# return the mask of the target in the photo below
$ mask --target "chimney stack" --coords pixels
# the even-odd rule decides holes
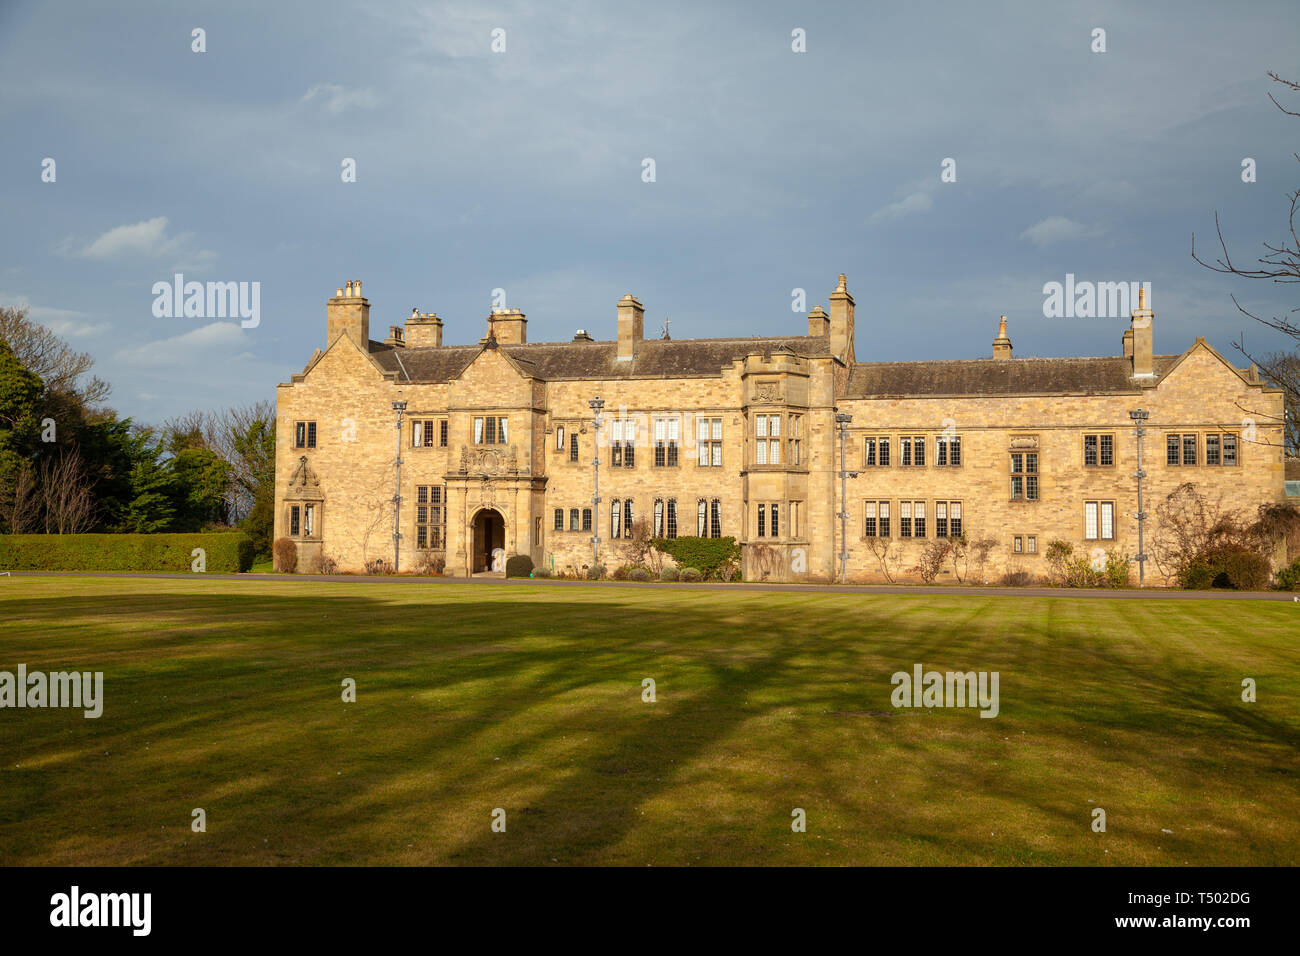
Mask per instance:
[[[336,290],[336,295],[327,301],[327,349],[340,335],[347,334],[364,352],[369,350],[369,314],[370,304],[361,294],[361,280],[349,280],[343,289]]]
[[[1013,347],[1007,333],[1007,316],[1001,315],[1000,320],[999,333],[992,343],[993,349],[993,359],[1012,359]]]
[[[443,322],[435,313],[422,313],[413,308],[410,317],[406,320],[405,343],[407,348],[442,347]]]
[[[643,305],[629,292],[618,303],[617,321],[618,341],[617,360],[632,360],[637,345],[643,338],[644,310]]]
[[[492,310],[488,318],[489,324],[488,336],[481,340],[485,344],[488,337],[494,337],[498,345],[526,344],[526,318],[524,313],[518,309],[504,309],[502,310]]]
[[[831,352],[850,366],[855,363],[854,344],[854,298],[848,293],[845,274],[840,274],[837,287],[830,297],[829,330]]]
[[[808,335],[813,337],[829,335],[830,317],[820,305],[815,305],[808,314]]]
[[[1153,377],[1153,323],[1154,313],[1148,306],[1145,287],[1139,287],[1138,306],[1131,314],[1131,350],[1132,372],[1134,377]]]

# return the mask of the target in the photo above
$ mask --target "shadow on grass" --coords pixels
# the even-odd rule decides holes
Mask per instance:
[[[1171,792],[1196,792],[1197,763],[1170,759],[1179,739],[1229,738],[1249,771],[1272,765],[1272,746],[1296,747],[1296,729],[1279,719],[1233,706],[1207,689],[1217,667],[1131,635],[1101,635],[1096,620],[1129,626],[1140,609],[1070,615],[1057,603],[826,596],[814,612],[806,595],[686,592],[671,604],[659,592],[423,592],[176,593],[143,585],[100,596],[5,600],[0,633],[1,667],[104,669],[107,701],[104,719],[70,721],[66,712],[24,711],[20,734],[0,742],[6,796],[0,799],[0,845],[10,845],[9,862],[275,863],[456,862],[465,864],[646,861],[643,811],[656,800],[697,831],[662,833],[662,859],[743,863],[811,860],[802,849],[786,855],[772,842],[790,827],[775,813],[761,842],[742,835],[731,849],[708,841],[743,832],[689,804],[701,795],[746,808],[810,798],[836,819],[860,822],[861,840],[846,839],[833,862],[1088,862],[1071,840],[1088,839],[1085,791],[1108,765],[1147,766]],[[889,713],[889,673],[912,666],[1003,670],[1003,718],[981,721],[975,714],[846,720],[840,713]],[[760,770],[701,777],[697,764],[722,749],[756,761]],[[1021,729],[1040,748],[1077,754],[1065,769],[1017,756]],[[200,849],[187,842],[189,808],[207,806],[215,822]],[[1282,814],[1295,808],[1294,790],[1261,794],[1258,803]],[[1209,822],[1239,834],[1240,810],[1228,807]],[[497,805],[507,810],[508,836],[489,832],[489,813]],[[357,680],[358,703],[340,704],[342,678]],[[641,703],[643,677],[658,681],[659,702]],[[1118,755],[1104,741],[1122,735],[1126,750]],[[982,836],[986,813],[998,821]]]

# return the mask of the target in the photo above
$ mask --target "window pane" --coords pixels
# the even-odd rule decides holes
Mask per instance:
[[[756,437],[767,437],[767,416],[761,415],[756,418]]]
[[[1089,540],[1097,539],[1098,531],[1098,514],[1096,502],[1087,502],[1085,505],[1085,538]]]
[[[1183,435],[1183,465],[1195,465],[1197,458],[1197,435]]]
[[[1220,461],[1219,434],[1207,434],[1205,438],[1205,461],[1207,465],[1218,465]]]
[[[1114,539],[1113,514],[1114,506],[1112,502],[1101,502],[1101,537],[1104,539]]]
[[[722,436],[722,419],[718,418],[712,419],[712,440],[721,440]]]
[[[481,444],[483,440],[483,427],[484,419],[477,416],[474,420],[474,444]]]
[[[1237,445],[1237,435],[1225,434],[1222,438],[1222,459],[1224,465],[1236,465],[1238,448]]]
[[[1178,435],[1167,435],[1167,465],[1178,465],[1180,462],[1180,439]]]
[[[712,446],[712,466],[721,466],[722,462],[722,446],[720,442],[715,442]]]
[[[781,420],[780,416],[770,416],[770,435],[773,437],[778,437],[781,433]]]

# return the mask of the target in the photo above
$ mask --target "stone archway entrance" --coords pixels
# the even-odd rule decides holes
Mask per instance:
[[[473,545],[471,557],[471,573],[478,573],[492,570],[492,556],[494,549],[505,549],[505,526],[503,516],[494,509],[486,508],[479,511],[475,516],[472,523],[472,537]]]

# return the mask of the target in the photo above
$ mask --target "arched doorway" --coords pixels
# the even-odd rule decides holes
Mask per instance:
[[[494,549],[505,549],[505,532],[504,519],[500,513],[491,509],[483,509],[476,514],[473,520],[473,547],[471,568],[474,573],[492,570],[492,556]]]

